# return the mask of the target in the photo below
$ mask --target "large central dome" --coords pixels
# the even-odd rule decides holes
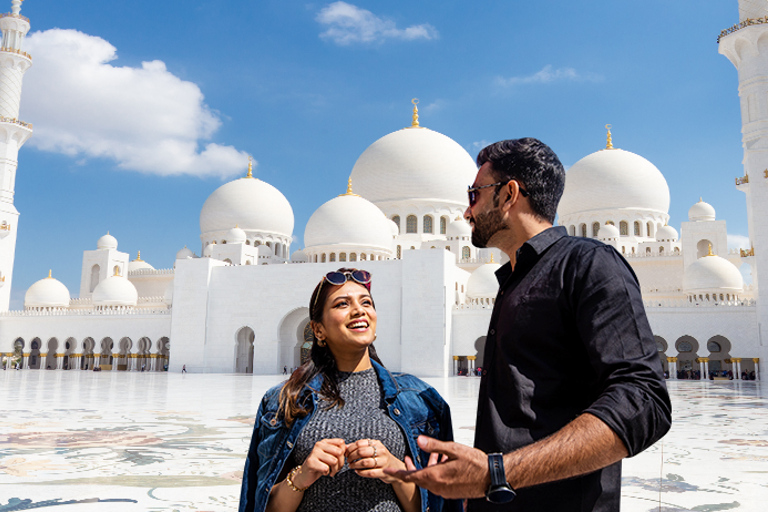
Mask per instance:
[[[391,133],[379,139],[366,149],[358,159],[351,173],[351,179],[355,186],[355,192],[374,203],[405,200],[436,201],[465,206],[467,201],[466,189],[474,180],[477,170],[474,160],[460,145],[447,136],[423,127],[414,126]]]
[[[604,149],[591,154],[578,161],[567,171],[565,189],[558,210],[561,218],[574,214],[605,210],[642,210],[667,215],[670,202],[670,195],[667,183],[660,171],[650,162],[639,155],[619,149]]]

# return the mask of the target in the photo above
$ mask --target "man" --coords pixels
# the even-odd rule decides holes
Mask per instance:
[[[552,226],[564,186],[565,172],[551,148],[533,138],[501,141],[485,148],[478,156],[479,172],[469,192],[470,205],[464,215],[472,226],[472,241],[476,247],[499,247],[511,260],[496,272],[500,285],[486,341],[475,434],[475,448],[419,437],[420,447],[433,454],[431,466],[418,471],[412,466],[394,475],[448,498],[469,498],[469,511],[619,511],[621,459],[638,453],[662,437],[670,428],[671,408],[654,339],[645,314],[637,279],[629,266],[613,248],[594,240],[567,236],[565,228]]]

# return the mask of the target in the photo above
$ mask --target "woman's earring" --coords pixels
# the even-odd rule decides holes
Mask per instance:
[[[326,345],[326,342],[321,338],[317,338],[316,337],[318,346],[323,347],[327,346]]]

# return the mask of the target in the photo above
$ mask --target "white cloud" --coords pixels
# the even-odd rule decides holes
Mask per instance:
[[[592,82],[597,82],[602,81],[602,77],[598,75],[590,73],[579,73],[573,68],[568,67],[555,69],[550,65],[547,65],[539,71],[531,75],[526,76],[505,78],[501,77],[496,77],[496,83],[501,86],[507,87],[522,84],[543,84],[561,81]]]
[[[320,34],[321,38],[330,40],[339,45],[344,46],[356,43],[379,43],[389,39],[396,39],[409,41],[419,39],[431,40],[439,37],[437,30],[430,24],[413,25],[404,29],[399,29],[394,21],[380,17],[367,10],[342,1],[338,1],[328,5],[319,11],[316,17],[317,22],[328,27],[325,31]]]
[[[750,242],[748,237],[743,235],[731,234],[727,234],[727,245],[729,249],[750,249]]]
[[[476,141],[471,143],[471,149],[475,151],[475,153],[476,153],[483,149],[487,146],[491,144],[492,142],[485,140],[479,140],[481,141]]]
[[[115,160],[120,168],[162,175],[184,174],[229,176],[242,172],[247,165],[247,154],[232,147],[206,142],[222,125],[219,116],[206,105],[200,88],[194,83],[182,80],[168,71],[162,61],[143,62],[141,67],[120,67],[110,64],[117,56],[115,47],[103,39],[73,30],[53,29],[34,33],[25,39],[25,48],[34,58],[33,67],[26,73],[22,97],[22,118],[34,124],[34,134],[28,143],[42,150],[66,154],[80,159],[107,158]]]

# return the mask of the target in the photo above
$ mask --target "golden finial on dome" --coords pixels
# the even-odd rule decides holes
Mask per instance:
[[[252,172],[253,162],[253,158],[254,157],[250,156],[249,157],[248,169],[246,177],[249,178],[253,178]]]
[[[708,254],[705,256],[715,256],[715,255],[712,251],[712,245],[710,242],[708,245]]]
[[[347,189],[345,194],[341,194],[340,196],[360,196],[358,195],[353,193],[352,188],[352,182],[351,175],[348,180],[348,184]]]
[[[50,279],[52,279],[52,271],[53,270],[49,269],[49,273],[47,278]]]
[[[494,258],[494,254],[495,253],[491,252],[490,262],[488,263],[495,263]]]
[[[412,102],[413,106],[412,123],[411,127],[419,127],[419,120],[418,110],[417,106],[419,102],[418,98],[413,98],[411,102]]]
[[[605,127],[607,131],[607,140],[606,149],[614,149],[612,142],[611,128],[611,124],[606,124]]]
[[[116,265],[114,268],[114,273],[113,277],[120,277],[120,270],[119,266]]]
[[[134,260],[132,261],[142,261],[140,255],[140,251],[137,251],[137,258]]]

